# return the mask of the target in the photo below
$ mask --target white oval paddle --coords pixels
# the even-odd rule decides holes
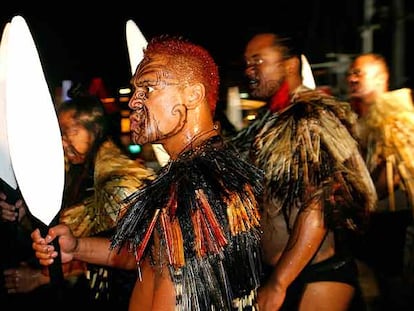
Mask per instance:
[[[7,131],[12,167],[22,195],[32,215],[43,223],[40,227],[43,235],[47,232],[47,226],[58,221],[58,217],[62,202],[64,183],[64,155],[59,125],[55,109],[43,71],[37,49],[25,20],[20,16],[14,16],[11,21],[8,32],[6,65],[6,117]],[[60,255],[49,268],[51,282],[58,290],[57,295],[62,295],[60,289],[63,284],[63,275]],[[56,239],[53,243],[59,254],[59,245]]]
[[[60,131],[55,109],[43,71],[37,50],[29,29],[24,19],[20,16],[14,16],[11,22],[8,37],[6,87],[7,129],[12,165],[21,192],[32,215],[49,226],[61,208],[64,183],[64,156]]]

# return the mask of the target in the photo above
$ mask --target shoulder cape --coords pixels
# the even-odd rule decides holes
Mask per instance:
[[[323,209],[327,225],[330,229],[342,227],[354,230],[364,225],[369,211],[374,209],[377,199],[375,188],[364,161],[360,154],[357,142],[348,131],[356,119],[347,103],[341,102],[330,96],[325,95],[318,91],[299,88],[292,98],[292,104],[285,109],[271,116],[256,138],[254,144],[254,157],[257,165],[265,171],[265,179],[264,186],[266,190],[265,200],[271,202],[275,212],[282,212],[288,224],[292,209],[304,210],[313,199],[318,198],[323,204]]]
[[[414,108],[410,89],[404,88],[385,93],[371,106],[367,115],[361,121],[366,127],[364,136],[362,137],[363,143],[367,148],[366,161],[370,172],[374,172],[381,166],[385,166],[387,178],[387,184],[389,199],[389,208],[392,212],[396,209],[396,205],[394,197],[394,193],[396,185],[406,193],[411,208],[414,214]]]
[[[167,261],[177,292],[177,303],[189,310],[228,310],[232,310],[232,303],[239,298],[247,305],[252,305],[252,292],[259,286],[260,256],[259,244],[260,240],[259,215],[256,198],[262,191],[262,172],[252,165],[240,159],[240,156],[224,146],[220,136],[215,136],[202,145],[181,155],[178,160],[172,161],[162,168],[156,180],[142,190],[136,192],[127,199],[128,210],[118,224],[117,230],[112,240],[112,248],[127,245],[134,251],[138,264],[144,256],[151,256],[155,265]],[[156,254],[152,253],[155,231],[160,239],[161,251]]]
[[[94,172],[94,182],[92,194],[81,202],[73,206],[68,207],[61,212],[60,221],[69,225],[71,229],[76,236],[88,236],[97,234],[115,227],[116,222],[119,216],[123,211],[122,201],[155,177],[153,170],[146,168],[136,161],[131,159],[118,148],[113,141],[108,140],[101,145],[98,151],[96,158]]]

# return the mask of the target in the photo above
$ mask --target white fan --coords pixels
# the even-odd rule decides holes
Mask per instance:
[[[37,49],[25,20],[20,16],[14,16],[11,21],[8,32],[5,83],[7,131],[12,166],[22,195],[32,215],[48,226],[61,209],[64,184],[64,154],[61,139],[61,134],[55,109],[43,71]]]

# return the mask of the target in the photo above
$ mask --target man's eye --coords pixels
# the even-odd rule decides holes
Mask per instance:
[[[156,89],[150,86],[145,87],[147,88],[147,93],[149,94],[151,93]]]
[[[251,60],[248,60],[247,59],[246,64],[249,68],[249,66],[257,66],[263,63],[264,62],[263,59],[255,59]]]

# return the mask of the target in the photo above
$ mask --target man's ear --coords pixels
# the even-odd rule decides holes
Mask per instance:
[[[203,84],[201,83],[195,83],[186,87],[185,93],[187,98],[187,109],[193,109],[201,103],[205,98],[205,88]]]
[[[286,72],[290,74],[294,74],[298,72],[299,72],[300,61],[299,58],[295,57],[290,57],[284,61],[285,63]]]

